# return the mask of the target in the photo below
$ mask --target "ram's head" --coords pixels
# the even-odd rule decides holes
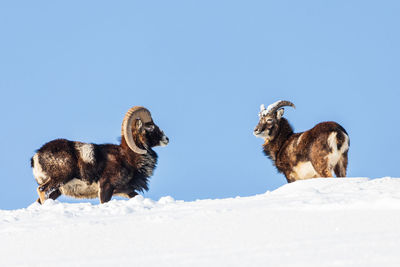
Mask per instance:
[[[147,148],[158,146],[165,146],[169,143],[169,139],[159,127],[154,123],[149,110],[143,107],[139,106],[135,106],[130,109],[126,114],[123,121],[122,126],[122,136],[125,140],[130,149],[136,153],[141,154],[147,154]]]
[[[265,108],[264,104],[260,105],[259,121],[253,132],[255,136],[265,139],[266,142],[273,140],[279,131],[279,122],[282,117],[284,113],[283,106],[290,106],[294,108],[296,107],[292,102],[279,100]]]

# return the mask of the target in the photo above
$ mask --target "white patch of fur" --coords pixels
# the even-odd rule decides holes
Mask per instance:
[[[349,139],[347,135],[343,133],[345,136],[345,140],[343,144],[340,149],[339,151],[337,148],[337,134],[338,133],[334,132],[329,135],[328,139],[328,144],[329,146],[332,150],[332,152],[327,155],[329,165],[332,169],[336,165],[341,158],[343,154],[344,153],[348,150],[349,146]]]
[[[280,120],[284,113],[284,108],[279,109],[276,113],[278,114],[276,115],[278,120]]]
[[[269,137],[266,130],[262,132],[257,134],[257,133],[254,132],[256,131],[253,131],[253,135],[257,137],[257,138],[261,138],[265,139]]]
[[[164,135],[159,143],[159,146],[163,146],[161,147],[167,146],[169,142],[166,136]]]
[[[76,143],[75,146],[75,147],[80,153],[80,155],[83,161],[87,163],[93,164],[95,163],[94,148],[93,144],[80,143]]]
[[[315,170],[311,162],[309,161],[305,162],[299,162],[293,169],[293,176],[297,179],[295,180],[300,180],[305,179],[318,177],[318,173]]]
[[[99,195],[99,191],[100,191],[98,182],[90,184],[86,183],[86,182],[76,178],[75,178],[70,181],[64,185],[60,187],[60,190],[63,195],[65,195],[77,198],[97,198]]]
[[[163,147],[167,146],[168,143],[166,143],[162,141],[160,141],[159,144],[159,146]]]
[[[46,174],[43,170],[39,162],[39,156],[37,152],[33,157],[33,161],[34,165],[33,170],[33,174],[36,180],[39,184],[43,184],[45,182],[49,179]]]

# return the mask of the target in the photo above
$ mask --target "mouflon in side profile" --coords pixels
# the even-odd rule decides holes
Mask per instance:
[[[267,109],[261,104],[259,115],[259,122],[254,131],[254,135],[264,139],[263,150],[266,155],[272,160],[279,172],[283,173],[289,183],[299,180],[321,177],[332,177],[332,171],[338,177],[345,177],[348,162],[349,138],[345,129],[336,122],[323,122],[318,124],[308,131],[298,133],[294,133],[293,129],[286,118],[283,118],[284,111],[283,106],[290,106],[295,108],[295,105],[289,101],[283,101],[281,100],[269,105]]]
[[[149,111],[145,107],[135,106],[127,112],[123,120],[121,141],[120,145],[108,144],[94,144],[58,139],[49,142],[42,146],[31,159],[34,177],[39,185],[37,189],[39,197],[38,202],[43,204],[46,199],[57,199],[61,194],[77,198],[94,198],[99,197],[101,203],[107,202],[115,195],[131,198],[144,190],[148,190],[148,178],[152,175],[157,163],[157,155],[152,148],[156,146],[165,146],[170,141],[154,122]]]

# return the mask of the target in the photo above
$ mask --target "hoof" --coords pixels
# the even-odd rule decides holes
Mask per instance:
[[[44,203],[46,199],[45,192],[41,191],[39,187],[37,188],[37,192],[39,196],[39,197],[37,201],[41,204],[42,204]]]

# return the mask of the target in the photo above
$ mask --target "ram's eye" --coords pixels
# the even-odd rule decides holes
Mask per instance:
[[[266,123],[267,122],[269,124],[273,123],[273,119],[267,119]]]

